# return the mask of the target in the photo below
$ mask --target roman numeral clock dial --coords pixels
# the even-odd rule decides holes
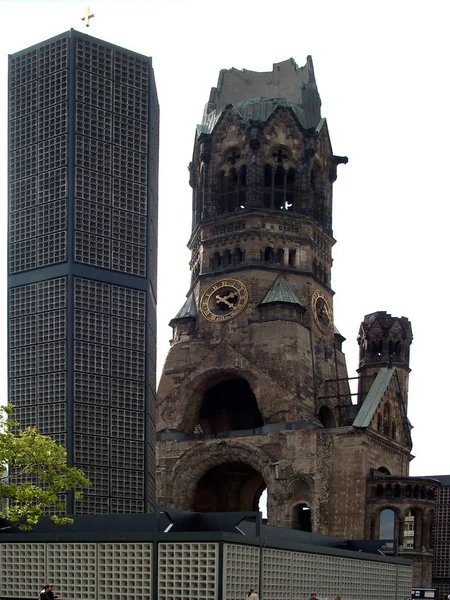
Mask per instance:
[[[215,282],[209,286],[203,294],[200,301],[200,310],[204,318],[211,322],[225,322],[235,317],[243,311],[248,302],[248,293],[247,289],[243,283],[234,279],[224,279]]]

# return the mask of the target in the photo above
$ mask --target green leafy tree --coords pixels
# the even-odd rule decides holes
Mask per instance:
[[[81,489],[89,486],[90,482],[81,470],[67,465],[67,455],[65,449],[49,437],[40,434],[34,426],[20,430],[19,424],[10,418],[12,407],[0,407],[0,520],[0,531],[16,526],[23,530],[29,530],[37,523],[48,507],[58,510],[64,510],[64,503],[61,499],[61,495],[70,490],[75,490],[75,498],[82,498]],[[71,518],[54,515],[51,519],[57,524],[67,524],[72,522]]]

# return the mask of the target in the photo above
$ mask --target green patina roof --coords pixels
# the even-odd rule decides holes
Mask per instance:
[[[373,417],[373,416],[383,397],[384,392],[395,374],[395,368],[382,367],[378,373],[359,411],[353,424],[354,427],[359,427],[364,428],[368,427]]]
[[[280,273],[260,303],[260,305],[278,302],[293,304],[298,305],[303,308],[301,303],[292,290],[283,274]]]
[[[188,296],[185,302],[180,310],[174,318],[174,320],[186,318],[194,318],[197,316],[197,312],[195,300],[193,292],[191,292]]]

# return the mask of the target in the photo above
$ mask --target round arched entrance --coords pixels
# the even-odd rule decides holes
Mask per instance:
[[[194,511],[205,512],[255,511],[259,510],[258,506],[262,491],[267,487],[262,475],[250,465],[243,462],[235,462],[226,462],[213,467],[200,478],[195,493],[192,507]]]

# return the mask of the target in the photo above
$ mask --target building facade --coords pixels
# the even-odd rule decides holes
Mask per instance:
[[[157,452],[158,496],[160,504],[189,510],[206,511],[256,510],[262,491],[267,488],[268,524],[354,539],[399,540],[399,551],[414,559],[414,585],[431,584],[431,531],[437,482],[432,480],[407,481],[412,450],[411,427],[407,417],[409,353],[413,333],[408,319],[378,312],[366,316],[359,331],[360,361],[357,403],[352,403],[341,335],[334,324],[331,276],[333,238],[332,221],[332,194],[338,166],[348,160],[333,153],[326,119],[322,118],[311,57],[301,69],[291,60],[275,64],[271,73],[230,70],[221,72],[217,88],[213,88],[195,139],[189,180],[193,190],[193,226],[190,240],[192,283],[184,305],[171,322],[173,338],[159,386],[157,398]],[[394,552],[394,544],[387,541],[384,552]]]
[[[153,507],[155,498],[154,467],[155,404],[158,121],[159,110],[151,59],[72,30],[9,57],[9,266],[8,283],[9,305],[9,400],[14,406],[14,416],[24,426],[37,425],[41,433],[47,434],[66,447],[69,464],[81,467],[93,483],[82,500],[66,497],[67,513],[145,512]]]
[[[450,475],[444,475],[440,476],[433,476],[434,479],[440,482],[441,486],[438,492],[436,507],[436,516],[434,528],[434,550],[433,573],[433,578],[432,585],[437,588],[437,593],[436,597],[440,600],[446,598],[450,595]]]

